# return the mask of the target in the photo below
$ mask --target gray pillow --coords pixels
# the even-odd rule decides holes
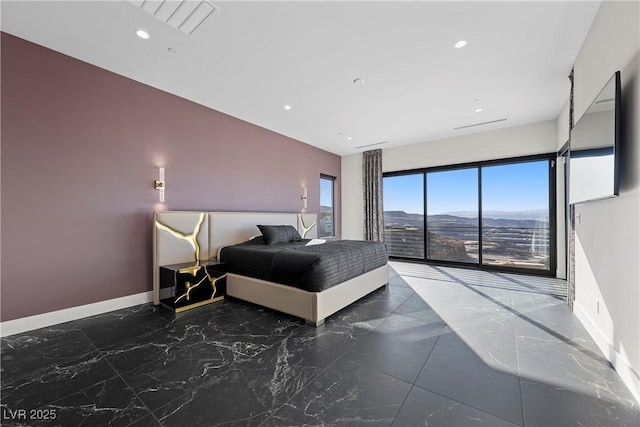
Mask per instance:
[[[257,225],[261,232],[264,240],[267,245],[272,245],[280,243],[287,243],[297,241],[301,241],[302,239],[296,228],[290,225]]]

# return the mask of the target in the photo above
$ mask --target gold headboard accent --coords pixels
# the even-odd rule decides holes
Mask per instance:
[[[307,233],[313,229],[313,227],[315,227],[317,223],[317,219],[313,221],[313,223],[308,226],[305,225],[304,220],[302,214],[298,214],[298,218],[299,226],[301,233],[301,237],[304,238],[306,237]]]
[[[198,221],[193,232],[189,234],[183,233],[173,229],[161,223],[157,220],[155,221],[156,227],[160,229],[169,233],[175,237],[186,241],[193,247],[194,251],[195,263],[199,265],[200,255],[200,246],[197,239],[197,236],[200,230],[202,224],[205,218],[205,213],[201,213]]]

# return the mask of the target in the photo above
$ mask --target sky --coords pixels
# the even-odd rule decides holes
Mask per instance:
[[[482,202],[484,210],[517,211],[540,209],[548,209],[549,203],[548,160],[505,165],[482,167]],[[478,211],[478,197],[477,190],[478,168],[427,173],[427,199],[429,215],[463,211]],[[423,174],[402,175],[383,178],[384,211],[399,210],[409,213],[423,213],[424,196],[423,191]]]
[[[324,179],[320,178],[320,205],[323,206],[328,206],[326,207],[332,206],[333,200],[333,180],[329,179]]]

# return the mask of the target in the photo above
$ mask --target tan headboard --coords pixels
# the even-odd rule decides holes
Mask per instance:
[[[301,235],[305,238],[317,238],[316,214],[241,212],[162,211],[154,213],[153,248],[153,276],[154,304],[160,303],[158,266],[194,261],[196,261],[195,252],[199,251],[198,261],[202,261],[217,257],[218,251],[221,247],[243,242],[260,233],[256,225],[260,224],[269,225],[291,225],[297,228]]]

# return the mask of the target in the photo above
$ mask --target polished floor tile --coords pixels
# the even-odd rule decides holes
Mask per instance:
[[[112,369],[102,354],[96,352],[63,362],[52,364],[31,372],[24,376],[2,376],[2,403],[9,408],[31,410],[53,402],[61,398],[116,376],[116,371]]]
[[[391,425],[402,405],[411,387],[410,384],[348,360],[340,360],[320,375],[307,387],[290,400],[265,423],[266,426],[292,425],[298,426],[311,425],[357,426],[362,425]]]
[[[231,369],[220,375],[209,379],[153,413],[163,426],[198,426],[221,425],[250,426],[258,425],[262,422],[271,414],[269,405],[264,396],[258,395],[251,389],[250,380],[243,372],[242,367]]]
[[[159,358],[139,367],[121,374],[123,379],[127,382],[141,400],[153,411],[199,386],[211,378],[224,372],[236,363],[243,361],[250,360],[250,357],[244,356],[229,349],[210,342],[203,342],[184,347],[183,351],[168,358]]]
[[[0,339],[1,375],[0,424],[9,426],[44,425],[95,425],[153,427],[182,426],[301,426],[305,425],[456,426],[640,426],[637,402],[574,315],[565,307],[566,283],[557,279],[392,262],[389,284],[330,317],[319,328],[309,327],[302,320],[232,298],[177,315],[147,304]],[[35,414],[55,414],[55,419],[23,419],[21,410],[41,410]]]
[[[343,358],[371,368],[409,383],[414,383],[432,350],[438,335],[429,334],[427,330],[413,332],[396,330],[400,332],[396,335],[385,331],[381,331],[377,329],[358,341],[344,353]],[[397,326],[400,322],[394,322]]]
[[[93,426],[105,426],[128,425],[148,415],[148,410],[136,396],[120,378],[117,377],[100,383],[56,401],[42,408],[43,413],[55,411],[55,420],[43,420],[33,424],[37,425],[47,425],[76,426],[84,425]]]
[[[520,386],[518,376],[506,369],[497,369],[486,362],[458,336],[452,333],[440,336],[429,358],[415,383],[419,387],[439,394],[466,405],[510,421],[515,424],[522,425],[522,410],[520,396]]]
[[[59,327],[82,331],[100,350],[116,343],[143,335],[149,332],[166,326],[174,321],[173,317],[168,315],[161,307],[156,307],[150,304],[145,304],[79,320],[60,325]]]
[[[71,359],[78,358],[96,351],[96,347],[88,337],[80,330],[68,330],[52,327],[32,331],[22,334],[7,337],[2,339],[0,353],[0,373],[7,378],[14,378],[23,376],[42,368]]]
[[[521,383],[525,425],[560,427],[571,425],[586,426],[601,426],[636,427],[640,425],[640,417],[636,406],[632,402],[622,403],[618,397],[599,395],[598,389],[600,385],[594,384],[594,389],[589,392],[574,390],[565,386],[556,386],[523,379]],[[624,391],[619,397],[627,395]]]
[[[458,427],[477,426],[500,427],[514,427],[518,425],[473,408],[456,401],[417,387],[413,387],[409,394],[393,424],[394,427],[421,426]]]

